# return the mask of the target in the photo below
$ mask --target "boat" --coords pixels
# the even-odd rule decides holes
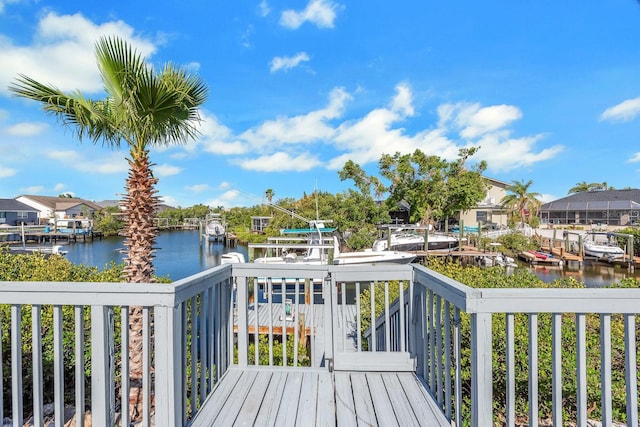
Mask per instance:
[[[368,249],[363,251],[347,252],[341,253],[339,250],[337,237],[334,237],[334,252],[333,265],[375,264],[385,263],[404,264],[409,264],[416,258],[415,254],[409,252],[392,250],[376,251],[372,249]]]
[[[419,251],[424,250],[425,245],[424,235],[413,232],[404,229],[400,229],[393,232],[389,236],[382,238],[376,240],[372,247],[372,251],[384,251],[388,250],[405,251]],[[433,250],[452,249],[458,247],[459,243],[457,238],[449,235],[436,233],[429,233],[427,239],[428,244],[427,250]]]
[[[208,241],[224,241],[226,234],[226,228],[223,220],[220,214],[212,214],[207,217],[206,221],[205,230],[205,236]]]
[[[226,264],[243,263],[247,262],[246,261],[243,253],[237,252],[233,252],[225,253],[221,255],[221,264]]]
[[[611,262],[617,259],[622,259],[625,255],[625,251],[618,246],[608,241],[585,241],[583,243],[583,247],[584,255],[605,260]]]
[[[325,234],[332,233],[336,229],[324,227],[324,222],[310,221],[311,227],[298,229],[280,230],[284,236],[299,235],[295,237],[283,237],[271,238],[268,244],[250,244],[250,248],[264,249],[272,252],[272,254],[254,259],[254,263],[269,264],[344,265],[390,263],[403,264],[409,264],[416,258],[415,254],[409,252],[392,250],[378,251],[367,249],[363,251],[341,252],[339,248],[339,242],[337,236],[325,237]]]
[[[55,245],[51,246],[29,246],[13,247],[9,247],[10,254],[26,254],[41,253],[47,255],[56,255],[65,256],[68,252],[63,246],[59,245]]]

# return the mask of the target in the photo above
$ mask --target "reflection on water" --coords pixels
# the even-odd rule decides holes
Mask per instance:
[[[534,273],[545,282],[550,282],[557,279],[565,277],[572,277],[578,281],[584,283],[588,287],[601,287],[618,282],[622,279],[627,278],[633,278],[640,279],[640,269],[630,272],[627,266],[609,264],[605,263],[585,261],[581,266],[576,262],[567,263],[563,268],[556,267],[536,266],[526,265],[526,268]]]
[[[192,231],[183,231],[161,232],[157,239],[154,265],[158,276],[168,276],[173,280],[177,280],[219,265],[221,261],[222,254],[231,251],[238,251],[243,253],[247,256],[247,247],[239,246],[235,248],[226,248],[222,243],[205,242],[201,245],[199,233],[196,229]],[[112,237],[92,242],[71,244],[64,248],[68,250],[67,259],[74,263],[97,267],[101,269],[111,261],[121,263],[125,255],[121,252],[124,248],[122,237]]]

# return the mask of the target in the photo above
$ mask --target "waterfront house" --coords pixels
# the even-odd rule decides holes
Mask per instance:
[[[624,226],[637,225],[640,218],[640,189],[625,189],[621,190],[608,190],[579,192],[542,205],[540,214],[542,224],[568,225],[601,225]]]
[[[0,225],[4,224],[8,226],[30,225],[37,224],[38,220],[38,211],[31,207],[14,199],[0,199]]]
[[[506,189],[510,184],[492,178],[484,177],[489,186],[485,198],[477,204],[477,206],[467,211],[461,213],[459,219],[463,221],[466,226],[475,226],[479,223],[484,224],[490,224],[495,227],[507,226],[508,215],[506,210],[501,206],[501,202],[507,194]]]
[[[29,206],[37,211],[40,224],[47,224],[54,219],[71,219],[79,217],[92,217],[94,212],[98,211],[102,208],[98,204],[84,199],[72,197],[59,197],[28,195],[22,195],[15,198],[18,201]]]

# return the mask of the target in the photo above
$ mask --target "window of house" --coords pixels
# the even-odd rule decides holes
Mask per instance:
[[[28,213],[26,212],[17,212],[17,218],[20,219],[24,219],[28,218]]]

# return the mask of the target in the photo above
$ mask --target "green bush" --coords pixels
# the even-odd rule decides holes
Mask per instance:
[[[434,260],[429,263],[429,267],[462,283],[475,288],[584,288],[583,284],[572,278],[564,278],[547,284],[527,270],[516,270],[514,274],[506,275],[501,267],[492,268],[464,267],[454,263],[447,264]],[[552,409],[552,378],[551,371],[552,343],[551,314],[538,314],[538,379],[539,419],[551,417]],[[576,361],[576,347],[575,314],[563,314],[562,319],[562,351],[563,411],[565,419],[575,419],[577,386],[575,377]],[[529,340],[528,315],[516,314],[514,318],[516,403],[516,415],[526,418],[528,411],[528,344]],[[624,337],[622,316],[611,316],[612,385],[613,419],[622,422],[626,422],[626,412],[624,366]],[[600,419],[600,323],[598,315],[586,315],[587,344],[587,399],[590,410],[589,418]],[[506,402],[506,315],[492,316],[493,340],[493,387],[494,409],[498,418],[503,420]],[[464,390],[470,387],[470,316],[462,315],[462,325],[463,379],[469,383],[463,385]],[[638,287],[638,283],[631,278],[615,286]],[[463,403],[462,414],[470,414],[470,403],[468,397]]]
[[[120,282],[124,265],[113,262],[107,265],[101,270],[95,267],[76,265],[59,255],[47,256],[41,253],[22,254],[18,255],[12,254],[4,247],[0,247],[0,281],[86,282]],[[53,341],[53,319],[54,307],[50,305],[42,305],[40,310],[41,316],[41,330],[37,332],[42,338],[43,388],[45,403],[53,401],[54,356]],[[62,306],[63,328],[63,347],[65,390],[65,402],[73,404],[74,395],[75,359],[75,315],[73,306]],[[34,331],[32,329],[32,305],[21,305],[22,374],[24,387],[23,396],[24,408],[32,407],[32,340]],[[2,351],[2,376],[6,379],[11,377],[11,305],[0,304],[0,324]],[[87,397],[90,398],[89,379],[91,374],[90,359],[90,311],[86,306],[83,310],[85,330],[84,367]],[[3,409],[5,415],[11,416],[11,387],[3,387]],[[120,336],[116,334],[115,339],[116,361],[120,356]],[[118,306],[114,310],[115,329],[119,330],[120,315]],[[169,278],[158,278],[158,282],[168,282]]]

